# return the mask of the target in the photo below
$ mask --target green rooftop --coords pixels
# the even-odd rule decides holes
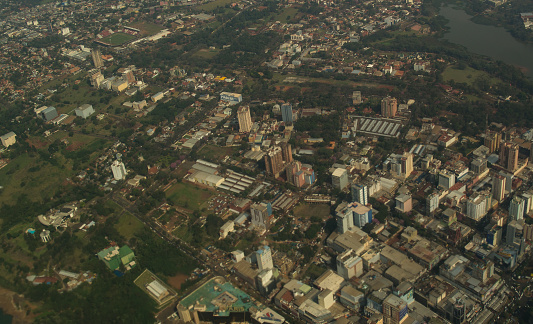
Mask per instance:
[[[102,250],[97,254],[99,259],[103,261],[110,270],[115,270],[119,268],[122,263],[125,266],[135,259],[134,252],[126,245],[118,249],[113,246],[107,248]],[[116,249],[118,251],[113,253]]]
[[[187,308],[197,303],[206,306],[206,312],[217,312],[219,316],[226,316],[233,312],[241,312],[248,311],[250,307],[254,306],[250,296],[238,289],[221,277],[215,277],[204,284],[180,301],[180,304]]]

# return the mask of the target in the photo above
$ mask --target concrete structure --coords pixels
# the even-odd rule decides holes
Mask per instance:
[[[250,114],[250,110],[249,106],[240,106],[237,111],[237,115],[239,126],[239,130],[241,133],[245,133],[250,132],[250,131],[252,127],[252,123]]]
[[[497,151],[500,147],[501,137],[501,133],[497,132],[487,132],[487,133],[484,140],[484,146],[488,148],[490,153]]]
[[[92,49],[91,52],[91,54],[95,68],[99,69],[100,68],[104,66],[101,53],[99,49]]]
[[[408,316],[408,306],[406,302],[400,298],[392,294],[383,301],[383,313],[385,322],[391,324],[399,324],[406,320]]]
[[[439,195],[437,193],[433,193],[429,195],[428,195],[426,199],[426,210],[428,214],[431,214],[432,213],[439,207],[440,199]]]
[[[165,297],[169,295],[169,292],[167,288],[162,285],[159,281],[155,280],[154,280],[146,286],[146,288],[151,295],[157,300],[161,300],[165,298]]]
[[[342,191],[348,184],[348,178],[347,169],[338,168],[336,169],[335,169],[332,175],[332,184],[334,188]]]
[[[260,249],[256,251],[257,262],[258,264],[258,268],[260,272],[264,270],[270,270],[274,268],[272,257],[272,253],[270,247],[265,245]]]
[[[509,210],[509,215],[510,219],[519,221],[523,219],[524,217],[525,201],[522,197],[514,196],[510,203]]]
[[[268,150],[264,157],[265,164],[266,170],[267,175],[278,177],[282,170],[284,166],[283,161],[283,156],[282,149],[278,146],[274,146]]]
[[[519,222],[515,220],[511,220],[507,225],[506,236],[506,242],[509,246],[514,244],[515,237],[517,237],[519,233],[523,233],[523,227],[522,222]]]
[[[4,147],[8,147],[16,143],[16,134],[13,132],[9,132],[5,134],[1,136],[0,135],[0,140],[2,144]]]
[[[242,100],[242,96],[241,94],[225,92],[221,92],[220,95],[220,100],[228,102],[230,105],[234,105],[241,102]]]
[[[362,103],[362,96],[361,91],[353,91],[352,96],[352,101],[354,105],[357,105]]]
[[[229,220],[222,226],[219,232],[221,240],[222,239],[224,239],[229,233],[234,231],[234,225],[235,225],[234,221],[230,220]]]
[[[505,195],[506,179],[507,178],[499,174],[496,175],[492,177],[492,197],[500,203],[503,199]]]
[[[518,168],[518,160],[519,146],[516,144],[507,142],[502,144],[500,148],[499,159],[499,164],[503,167],[507,169],[508,171],[513,172]]]
[[[487,201],[488,197],[483,194],[474,194],[466,201],[467,212],[467,216],[477,222],[487,214],[487,207],[491,205]]]
[[[368,223],[372,222],[372,209],[357,202],[354,202],[350,204],[340,205],[337,211],[336,217],[337,225],[337,230],[341,233],[345,233],[352,230],[354,226],[361,228],[365,226]]]
[[[88,118],[91,115],[95,112],[92,105],[88,104],[84,104],[79,107],[75,109],[75,112],[76,116],[82,117],[84,119]]]
[[[293,160],[292,152],[292,148],[291,144],[285,143],[280,144],[282,152],[282,157],[283,161],[287,164],[292,162]]]
[[[476,174],[480,174],[484,172],[487,168],[487,159],[483,158],[477,158],[472,161],[471,166],[472,171]]]
[[[390,171],[393,176],[398,177],[404,179],[410,176],[413,171],[413,154],[405,151],[402,155],[396,154],[391,154],[383,164],[383,171]]]
[[[363,273],[363,260],[352,250],[350,249],[338,255],[336,259],[337,269],[337,273],[345,279],[348,280],[354,277],[360,277]]]
[[[260,227],[268,228],[270,224],[270,217],[272,214],[272,208],[270,203],[266,204],[267,203],[262,203],[258,204],[254,204],[250,206],[251,221],[252,225]]]
[[[381,100],[381,115],[386,118],[388,118],[395,117],[397,112],[397,99],[395,98],[387,97]]]
[[[403,194],[401,194],[395,198],[396,204],[396,209],[402,212],[407,213],[411,211],[412,209],[412,199],[411,195]]]
[[[292,124],[294,120],[293,118],[293,114],[292,105],[287,103],[281,105],[282,120],[287,124]]]
[[[447,170],[443,170],[443,171],[439,173],[439,186],[446,190],[451,188],[455,183],[455,174],[452,172]]]
[[[115,160],[111,166],[114,179],[117,180],[123,180],[126,178],[127,172],[125,168],[125,166],[123,162],[116,160]]]
[[[364,184],[355,184],[355,183],[351,185],[352,201],[353,201],[366,205],[368,204],[368,186]]]

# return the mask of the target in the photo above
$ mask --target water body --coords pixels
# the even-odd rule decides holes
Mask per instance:
[[[496,60],[500,60],[508,64],[522,68],[524,72],[529,78],[533,78],[533,45],[522,43],[513,38],[511,34],[502,27],[476,24],[470,20],[473,16],[470,16],[464,11],[460,9],[455,9],[449,6],[443,6],[438,13],[449,20],[447,25],[450,29],[443,37],[453,43],[465,46],[471,52],[487,56]]]
[[[3,313],[2,309],[0,307],[0,324],[11,324],[12,322],[12,316],[11,316],[7,314]]]

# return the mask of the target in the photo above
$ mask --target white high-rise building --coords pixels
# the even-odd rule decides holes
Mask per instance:
[[[467,208],[467,216],[472,219],[476,221],[478,221],[487,214],[487,204],[486,197],[483,195],[474,195],[469,199],[468,199],[466,204]]]
[[[116,160],[115,160],[111,166],[113,174],[115,180],[123,180],[126,178],[126,174],[127,174],[125,166],[123,162]]]
[[[260,249],[256,251],[256,254],[259,272],[266,270],[272,269],[274,268],[273,263],[271,251],[270,247],[265,245]]]
[[[522,220],[524,216],[524,212],[525,202],[523,198],[516,196],[511,200],[509,210],[509,217],[514,220]]]
[[[366,206],[368,203],[368,188],[366,185],[360,184],[353,184],[351,190],[352,188],[352,201],[354,201],[362,204]]]

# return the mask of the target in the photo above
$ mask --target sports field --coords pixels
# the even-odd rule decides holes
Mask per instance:
[[[131,40],[136,38],[135,36],[128,34],[118,32],[103,38],[99,41],[106,43],[107,43],[113,46],[121,45]]]

